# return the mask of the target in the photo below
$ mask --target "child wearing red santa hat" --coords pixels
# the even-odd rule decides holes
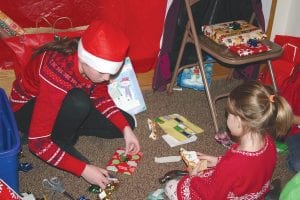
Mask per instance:
[[[103,138],[116,138],[125,137],[126,154],[136,154],[140,149],[139,142],[133,131],[134,121],[132,116],[117,107],[109,95],[108,90],[108,83],[111,75],[116,74],[120,69],[126,56],[129,45],[129,41],[123,32],[117,27],[104,21],[93,21],[80,38],[67,39],[63,38],[45,45],[35,52],[30,62],[14,82],[11,94],[11,102],[19,130],[28,136],[28,144],[30,151],[41,159],[53,166],[84,178],[88,182],[104,188],[109,183],[107,170],[88,163],[87,159],[73,147],[79,136],[84,135],[95,136]]]

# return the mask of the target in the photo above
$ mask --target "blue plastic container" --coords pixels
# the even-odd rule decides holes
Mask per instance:
[[[18,193],[19,191],[19,178],[18,169],[19,163],[18,158],[18,154],[20,150],[20,137],[18,133],[17,125],[7,97],[5,91],[0,87],[0,178],[4,180],[8,185]]]

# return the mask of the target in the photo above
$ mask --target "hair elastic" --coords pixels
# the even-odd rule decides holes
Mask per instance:
[[[275,95],[269,95],[269,101],[273,103],[276,101],[274,99]]]

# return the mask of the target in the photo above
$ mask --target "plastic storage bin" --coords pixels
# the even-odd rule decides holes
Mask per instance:
[[[1,87],[0,89],[0,178],[4,180],[9,186],[17,192],[19,192],[19,180],[18,167],[19,165],[18,154],[20,150],[20,138],[17,127],[16,122],[5,92]]]

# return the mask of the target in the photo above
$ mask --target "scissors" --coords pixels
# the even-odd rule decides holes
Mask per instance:
[[[64,194],[67,198],[71,200],[76,200],[67,192],[66,192],[64,187],[63,184],[58,177],[53,177],[49,179],[43,179],[43,182],[42,183],[44,188],[48,189],[49,190],[53,190],[51,191],[58,192]]]

